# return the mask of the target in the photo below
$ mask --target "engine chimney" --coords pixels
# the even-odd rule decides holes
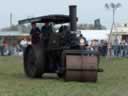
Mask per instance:
[[[73,31],[77,31],[77,6],[75,5],[71,5],[70,4],[69,9],[70,23],[70,30]]]

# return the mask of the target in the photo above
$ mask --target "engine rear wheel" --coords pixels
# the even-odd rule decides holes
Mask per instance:
[[[24,55],[24,70],[27,76],[33,78],[38,78],[42,77],[42,75],[44,72],[44,66],[45,68],[44,63],[44,57],[43,50],[37,46],[31,46],[30,48],[30,46],[25,50]]]

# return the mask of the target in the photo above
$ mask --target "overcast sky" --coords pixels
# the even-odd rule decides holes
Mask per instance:
[[[77,3],[78,7],[78,11],[79,23],[93,23],[93,20],[100,17],[102,24],[109,26],[111,24],[112,16],[112,11],[106,10],[104,6],[106,2],[107,3],[112,3],[110,2],[118,3],[118,2],[122,4],[122,8],[121,6],[116,12],[116,21],[120,23],[127,23],[128,21],[128,0],[0,0],[0,28],[4,27],[9,26],[9,15],[12,11],[13,17],[13,23],[16,24],[18,20],[23,19],[29,17],[45,15],[50,14],[68,14],[68,5],[72,3]]]

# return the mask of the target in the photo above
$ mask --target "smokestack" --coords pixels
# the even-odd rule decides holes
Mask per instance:
[[[77,7],[76,5],[71,5],[70,4],[69,9],[70,23],[70,30],[73,31],[77,31],[77,9],[76,11]]]

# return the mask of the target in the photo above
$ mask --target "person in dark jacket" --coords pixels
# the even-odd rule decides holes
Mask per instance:
[[[49,31],[49,23],[47,22],[43,25],[45,26],[42,26],[41,32],[44,32],[42,33],[47,32]]]
[[[41,31],[41,33],[43,33],[44,38],[47,39],[52,31],[54,31],[52,29],[52,25],[51,27],[49,22],[46,22],[44,26],[42,26]]]
[[[48,45],[50,34],[52,32],[52,28],[49,24],[49,22],[46,22],[44,26],[42,26],[41,30],[42,36],[44,43],[45,47],[49,46]]]
[[[30,32],[30,33],[32,40],[33,45],[34,44],[38,42],[39,42],[40,38],[40,31],[41,33],[40,29],[36,26],[36,23],[33,23],[31,24],[32,28]]]
[[[32,28],[30,32],[30,35],[37,34],[35,33],[40,34],[41,31],[40,30],[36,25],[36,23],[33,23],[31,24]]]

